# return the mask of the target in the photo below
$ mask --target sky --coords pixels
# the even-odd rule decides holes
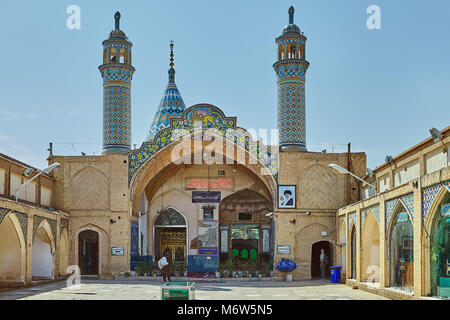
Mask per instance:
[[[368,167],[373,168],[383,163],[386,155],[396,155],[427,138],[431,127],[442,129],[450,125],[450,18],[450,2],[446,0],[419,1],[393,0],[289,0],[239,0],[218,1],[214,0],[130,1],[45,0],[41,1],[2,0],[0,26],[2,44],[0,52],[0,151],[38,168],[46,168],[49,142],[53,142],[55,155],[100,154],[102,149],[103,88],[98,66],[102,63],[102,43],[114,27],[114,12],[121,11],[121,28],[133,43],[133,65],[136,69],[132,84],[132,143],[139,147],[145,139],[168,80],[169,56],[169,41],[174,40],[176,82],[187,107],[200,103],[210,103],[222,109],[227,116],[237,116],[239,126],[249,129],[273,129],[277,127],[276,77],[272,66],[276,59],[275,39],[288,23],[288,7],[295,6],[295,22],[307,38],[306,57],[310,64],[306,77],[306,135],[308,149],[312,151],[345,152],[350,141],[353,151],[366,152]],[[369,30],[366,22],[370,15],[366,11],[371,4],[380,7],[381,29]],[[80,29],[68,29],[66,23],[69,16],[66,9],[71,5],[77,5],[81,11]]]

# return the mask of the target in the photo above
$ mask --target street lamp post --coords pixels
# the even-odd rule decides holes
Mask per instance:
[[[332,169],[334,171],[340,174],[348,174],[362,182],[370,187],[374,189],[375,193],[376,191],[376,187],[373,185],[360,178],[346,169],[336,164],[329,164],[328,167]]]
[[[57,168],[60,167],[60,163],[53,163],[53,164],[46,168],[42,170],[31,179],[26,182],[25,183],[18,186],[15,191],[15,198],[16,204],[18,201],[18,197],[17,195],[20,188],[25,186],[29,183],[35,179],[43,173],[47,174],[48,173]]]

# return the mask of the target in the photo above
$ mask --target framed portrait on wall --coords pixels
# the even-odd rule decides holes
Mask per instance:
[[[278,208],[281,209],[295,209],[296,207],[296,185],[278,185]]]

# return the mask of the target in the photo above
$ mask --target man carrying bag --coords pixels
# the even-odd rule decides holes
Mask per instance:
[[[172,264],[172,260],[170,255],[168,252],[158,261],[158,265],[160,269],[162,272],[163,281],[167,283],[166,279],[170,282],[171,282],[170,273],[170,265]]]

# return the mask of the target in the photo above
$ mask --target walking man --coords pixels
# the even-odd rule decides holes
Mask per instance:
[[[321,280],[322,279],[325,279],[326,270],[326,266],[328,263],[328,258],[326,254],[325,255],[325,251],[322,247],[320,257]]]
[[[166,282],[167,279],[169,283],[170,281],[171,283],[170,272],[170,266],[172,263],[172,259],[168,251],[165,255],[163,258],[162,257],[158,263],[162,272],[163,281]]]

